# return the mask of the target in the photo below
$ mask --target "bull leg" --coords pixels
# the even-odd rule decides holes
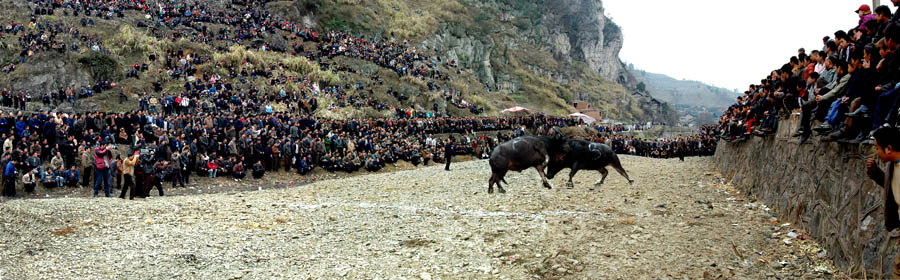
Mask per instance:
[[[566,183],[566,187],[570,189],[571,189],[574,187],[573,178],[579,169],[578,170],[578,165],[576,162],[571,169],[569,176],[568,182]]]
[[[500,182],[504,182],[508,185],[510,184],[506,183],[505,178],[506,171],[502,171],[497,174],[497,175],[495,182],[500,193],[507,193]]]
[[[629,184],[634,184],[634,181],[630,179],[623,167],[620,165],[622,164],[618,164],[612,167],[620,174],[628,180]]]
[[[608,170],[604,167],[598,170],[600,172],[602,176],[600,181],[594,184],[594,187],[590,189],[591,191],[592,189],[601,187],[608,175]]]
[[[496,180],[496,173],[492,173],[491,178],[490,176],[489,183],[488,192],[489,194],[493,193],[493,185],[495,184]]]
[[[534,167],[536,168],[542,180],[543,184],[544,187],[548,189],[552,189],[552,186],[549,181],[546,177],[544,172],[544,168],[543,164],[538,164],[538,165]]]

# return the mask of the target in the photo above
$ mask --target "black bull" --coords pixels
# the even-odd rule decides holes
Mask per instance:
[[[541,177],[544,187],[549,188],[553,188],[544,174],[544,168],[547,164],[551,156],[559,154],[565,140],[557,129],[555,136],[540,136],[528,135],[515,138],[496,147],[491,154],[489,162],[492,170],[492,174],[489,180],[489,184],[488,193],[493,193],[493,185],[497,185],[499,192],[506,193],[500,182],[507,183],[504,179],[505,174],[510,170],[519,172],[532,167],[536,169]]]
[[[606,167],[610,166],[627,179],[630,184],[633,183],[622,166],[619,159],[613,150],[609,146],[599,143],[593,143],[586,140],[576,139],[570,139],[565,142],[561,150],[560,154],[554,155],[547,167],[547,177],[551,179],[560,171],[565,168],[570,168],[569,179],[566,186],[572,189],[573,185],[572,179],[578,170],[598,170],[602,175],[602,179],[594,185],[598,187],[603,184],[608,174]]]

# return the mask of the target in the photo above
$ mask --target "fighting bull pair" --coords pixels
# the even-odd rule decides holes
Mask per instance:
[[[501,193],[506,193],[500,182],[508,184],[504,179],[505,175],[508,171],[521,171],[533,167],[537,170],[545,187],[549,189],[552,187],[548,180],[553,178],[560,171],[565,168],[571,168],[567,185],[570,189],[574,186],[572,179],[578,170],[598,170],[602,175],[602,179],[595,184],[596,188],[602,185],[608,174],[606,167],[610,166],[627,179],[629,183],[633,183],[622,166],[617,156],[609,146],[580,139],[567,139],[558,129],[554,128],[554,136],[544,136],[528,135],[515,138],[500,145],[492,152],[489,162],[492,170],[492,174],[489,180],[488,193],[493,193],[493,188],[495,184]],[[547,174],[543,173],[546,166]]]

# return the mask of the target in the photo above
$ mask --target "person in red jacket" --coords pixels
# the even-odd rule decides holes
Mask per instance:
[[[111,189],[111,185],[109,181],[110,177],[109,174],[111,163],[111,154],[104,144],[95,148],[94,153],[95,180],[93,197],[97,197],[102,184],[105,196],[106,197],[110,197]]]
[[[207,163],[208,175],[209,173],[209,178],[214,178],[216,177],[216,173],[219,167],[215,160],[213,159],[212,159]]]

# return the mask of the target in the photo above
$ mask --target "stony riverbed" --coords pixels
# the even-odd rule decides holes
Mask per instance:
[[[563,188],[567,170],[552,181],[556,189],[542,189],[537,172],[509,173],[507,194],[486,194],[489,171],[486,161],[470,161],[453,165],[449,173],[440,166],[327,180],[285,188],[248,191],[261,182],[244,180],[244,188],[210,194],[157,197],[135,201],[105,198],[14,199],[0,203],[0,279],[229,279],[318,278],[385,279],[574,278],[578,279],[693,278],[753,279],[814,277],[827,278],[839,275],[813,240],[772,216],[768,208],[741,195],[712,170],[708,158],[688,158],[686,162],[623,156],[622,162],[636,183],[633,187],[613,171],[602,188],[591,191],[587,188],[601,177],[598,172],[582,171],[576,176],[574,189]]]

